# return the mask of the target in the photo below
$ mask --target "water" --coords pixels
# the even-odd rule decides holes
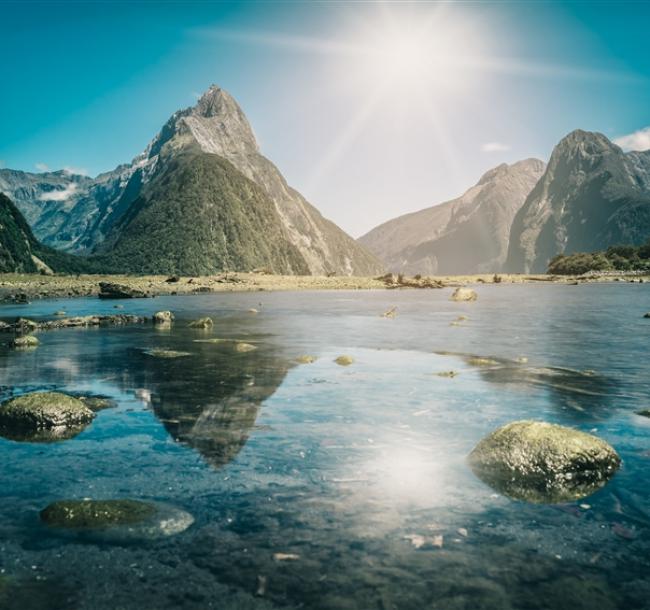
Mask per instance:
[[[650,406],[649,322],[641,317],[650,307],[650,285],[481,285],[478,303],[450,303],[448,290],[410,291],[217,294],[124,302],[124,313],[147,314],[170,308],[178,318],[172,330],[141,326],[41,331],[41,347],[29,352],[0,351],[1,397],[41,388],[109,395],[119,406],[100,412],[92,424],[73,439],[45,445],[0,439],[0,568],[10,584],[0,585],[0,604],[13,610],[72,609],[78,610],[299,608],[320,609],[650,609],[650,420],[634,413]],[[585,499],[565,505],[534,505],[507,498],[476,479],[464,460],[478,440],[498,426],[517,419],[540,419],[589,430],[614,445],[624,463],[607,486]],[[40,524],[38,512],[53,500],[84,497],[142,499],[192,513],[194,525],[177,536],[116,538],[107,531],[65,535]],[[50,318],[60,308],[72,315],[115,312],[113,302],[81,299],[39,302],[28,306],[1,306],[0,317]],[[255,345],[257,350],[238,354],[230,343],[203,342],[212,337],[239,339]],[[153,347],[189,352],[190,356],[166,360],[144,354]],[[188,320],[208,315],[216,322],[211,331],[188,329]],[[495,357],[499,366],[476,366],[468,355]],[[341,353],[354,356],[355,364],[343,368],[332,361]],[[319,358],[314,364],[296,364],[295,358],[306,353]],[[399,309],[395,320],[379,316],[394,305]],[[452,379],[435,375],[451,369],[460,373]],[[469,317],[458,326],[450,325],[461,314]]]

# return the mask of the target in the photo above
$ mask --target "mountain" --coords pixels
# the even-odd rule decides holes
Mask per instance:
[[[610,246],[619,244],[640,245],[650,237],[650,151],[625,153],[602,134],[576,130],[559,142],[552,154],[544,175],[529,195],[514,219],[505,270],[510,272],[541,273],[546,271],[549,261],[557,254],[603,250]]]
[[[511,223],[515,215],[543,173],[545,164],[538,159],[528,159],[510,165],[502,164],[485,173],[477,183],[460,197],[451,201],[393,219],[375,228],[360,238],[359,242],[380,258],[390,271],[412,274],[468,274],[500,271],[507,255]]]
[[[56,271],[71,273],[76,273],[90,270],[91,264],[84,260],[54,250],[39,243],[23,215],[8,197],[0,193],[0,273],[34,273],[38,272],[49,273]]]
[[[205,153],[197,146],[184,147],[181,151],[170,150],[166,143],[158,155],[158,170],[112,229],[100,249],[101,259],[108,268],[140,273],[180,273],[194,275],[212,274],[224,270],[252,270],[263,266],[276,274],[309,274],[310,269],[300,251],[290,241],[287,230],[273,202],[263,189],[234,168],[230,162],[215,154]]]
[[[284,262],[274,257],[272,267],[298,273],[323,274],[372,275],[382,271],[381,263],[341,229],[326,219],[296,191],[289,186],[279,171],[260,151],[251,126],[235,100],[223,89],[212,85],[193,107],[175,112],[143,152],[130,163],[89,181],[70,175],[31,174],[0,172],[0,190],[15,197],[18,206],[27,214],[36,232],[46,243],[72,252],[108,254],[110,248],[119,245],[125,253],[128,239],[134,238],[133,230],[120,238],[118,231],[134,226],[135,212],[163,199],[165,190],[160,187],[163,173],[174,185],[176,196],[185,198],[182,183],[169,175],[177,169],[189,177],[188,163],[200,162],[200,172],[212,185],[223,184],[224,171],[232,177],[235,172],[257,186],[256,200],[265,202],[259,216],[246,226],[238,226],[234,218],[219,216],[224,225],[223,233],[242,241],[231,245],[233,251],[249,241],[244,230],[260,230],[260,219],[267,214],[266,205],[270,201],[275,209],[271,230],[274,239],[285,240],[284,254],[279,255],[278,244],[269,244]],[[262,267],[262,249],[258,249],[253,257],[243,258],[239,253],[223,260],[223,266],[255,261]],[[177,261],[186,260],[180,251],[163,252],[156,250],[166,261],[174,261],[174,270],[181,272]],[[199,161],[200,153],[216,156],[228,162],[227,169],[219,162]],[[217,270],[220,266],[217,258],[190,267]],[[189,241],[167,240],[167,245],[194,246],[190,232],[185,234]],[[219,192],[210,194],[212,211],[219,211]],[[224,199],[225,209],[234,210],[231,190]],[[214,180],[208,179],[208,166],[218,173]],[[194,185],[192,192],[204,196],[206,190]],[[170,162],[175,155],[184,155],[179,165]],[[210,255],[221,256],[225,251],[215,247]],[[150,228],[155,215],[149,213],[146,225]],[[114,262],[126,261],[121,254],[115,253]],[[211,222],[205,214],[200,213],[203,222]],[[45,200],[53,195],[56,201]]]

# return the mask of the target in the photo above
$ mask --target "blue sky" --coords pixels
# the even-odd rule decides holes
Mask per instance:
[[[650,147],[650,134],[640,131],[650,125],[650,57],[647,28],[650,21],[650,2],[456,2],[452,3],[298,2],[10,2],[0,0],[3,28],[0,45],[3,61],[0,97],[0,159],[4,167],[34,171],[38,168],[81,168],[94,176],[138,155],[173,111],[190,105],[213,82],[233,93],[252,123],[264,153],[276,163],[289,181],[327,216],[356,237],[384,220],[458,196],[492,166],[536,155],[546,160],[557,140],[575,128],[601,131],[613,139],[632,134],[625,146]]]

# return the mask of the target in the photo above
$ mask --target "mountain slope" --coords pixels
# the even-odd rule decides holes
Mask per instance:
[[[92,264],[87,261],[56,251],[40,244],[32,233],[31,229],[22,214],[9,198],[0,193],[0,273],[27,273],[60,271],[72,273],[77,272],[90,271]]]
[[[108,268],[141,273],[177,273],[187,275],[211,274],[225,270],[249,271],[262,266],[281,274],[307,274],[309,270],[306,262],[296,247],[291,244],[274,204],[262,189],[239,172],[226,160],[216,155],[204,153],[196,146],[167,156],[161,153],[159,170],[111,231],[97,253]]]
[[[29,213],[29,219],[37,234],[49,244],[68,251],[87,253],[97,250],[106,251],[106,246],[99,246],[109,233],[115,243],[115,227],[125,225],[120,220],[150,182],[163,170],[160,160],[161,150],[169,157],[189,149],[217,155],[226,160],[239,172],[258,186],[273,204],[284,228],[283,236],[300,254],[306,265],[289,265],[310,274],[334,273],[352,275],[371,275],[382,271],[382,263],[333,223],[327,220],[296,191],[289,186],[277,168],[261,154],[251,127],[240,107],[228,93],[213,85],[193,107],[174,113],[148,147],[130,163],[88,182],[84,181],[75,187],[49,174],[24,174],[14,171],[10,179],[0,174],[0,191],[16,197],[19,207]],[[54,191],[55,202],[49,202],[44,199],[43,191]],[[44,183],[38,188],[28,186],[39,181]]]
[[[380,258],[391,271],[408,273],[437,274],[464,274],[500,271],[506,257],[511,223],[516,213],[544,171],[544,163],[536,159],[528,159],[511,165],[503,164],[485,173],[478,183],[457,199],[391,220],[377,227],[358,240]]]
[[[546,171],[517,214],[512,226],[509,249],[505,270],[511,272],[545,272],[550,260],[557,254],[602,250],[612,245],[623,244],[639,245],[645,242],[650,234],[650,152],[638,153],[625,153],[601,134],[577,130],[565,137],[554,149]]]

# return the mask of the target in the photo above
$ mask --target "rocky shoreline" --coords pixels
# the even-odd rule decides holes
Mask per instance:
[[[19,303],[42,299],[99,296],[101,292],[100,284],[120,285],[148,297],[171,295],[186,295],[219,292],[244,291],[349,290],[396,289],[409,288],[433,289],[469,285],[498,283],[503,284],[548,282],[573,285],[577,283],[610,282],[650,282],[650,276],[623,273],[615,275],[610,273],[572,276],[511,274],[497,275],[493,274],[426,277],[404,277],[391,274],[377,277],[319,276],[285,276],[260,273],[226,273],[218,275],[196,277],[140,276],[116,275],[107,276],[80,275],[0,274],[0,303]]]

